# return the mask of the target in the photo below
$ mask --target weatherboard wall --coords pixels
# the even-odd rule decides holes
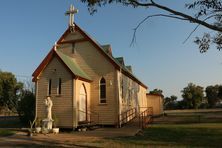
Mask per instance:
[[[162,96],[158,95],[155,95],[147,94],[147,103],[149,107],[153,107],[153,113],[154,115],[158,115],[163,113],[163,100]]]
[[[107,58],[99,51],[98,50],[91,42],[87,41],[83,42],[75,43],[75,48],[73,53],[73,45],[71,44],[63,44],[59,49],[65,54],[73,58],[78,65],[92,80],[90,88],[90,111],[99,113],[99,123],[102,124],[116,124],[117,120],[118,110],[116,94],[116,70],[115,68]],[[100,81],[102,77],[104,77],[106,81],[106,97],[107,103],[100,103],[99,101],[100,95],[100,86],[99,88]],[[67,41],[76,39],[82,39],[82,35],[78,35],[78,31],[73,34],[69,34],[68,37],[63,40],[63,41]],[[75,37],[77,36],[81,37],[79,38]]]
[[[46,108],[44,102],[44,100],[48,94],[48,83],[50,78],[52,81],[51,98],[53,103],[52,110],[52,116],[56,115],[57,119],[58,117],[58,122],[57,126],[64,127],[72,127],[73,122],[72,119],[73,114],[72,113],[72,107],[73,103],[72,98],[73,90],[72,92],[73,86],[73,79],[71,74],[67,69],[60,61],[57,57],[54,57],[51,61],[42,72],[39,76],[38,83],[37,96],[36,100],[37,106],[37,117],[43,120],[46,116]],[[61,95],[57,95],[57,86],[58,80],[60,77],[62,81],[61,90]]]

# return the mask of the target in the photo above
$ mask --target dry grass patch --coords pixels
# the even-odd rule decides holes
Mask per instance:
[[[182,124],[178,125],[174,124],[162,125],[154,125],[149,128],[145,129],[143,135],[139,136],[131,137],[117,138],[115,139],[117,142],[129,144],[129,143],[140,146],[159,146],[180,147],[218,147],[222,145],[222,124],[220,123],[213,123],[211,124]]]

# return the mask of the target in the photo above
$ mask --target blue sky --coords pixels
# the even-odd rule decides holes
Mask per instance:
[[[3,71],[10,71],[17,75],[22,75],[31,76],[32,73],[49,51],[53,45],[63,33],[66,29],[68,25],[68,18],[64,14],[72,3],[79,9],[79,13],[75,17],[75,22],[93,37],[101,44],[111,44],[114,56],[124,56],[125,64],[133,66],[134,74],[144,82],[150,89],[159,88],[163,90],[165,96],[177,95],[180,99],[181,95],[180,91],[190,82],[203,86],[214,84],[221,84],[222,80],[222,53],[213,47],[205,54],[200,54],[197,47],[193,42],[194,37],[203,33],[203,31],[209,31],[201,27],[185,44],[182,43],[196,25],[176,20],[163,18],[153,18],[143,24],[139,29],[137,33],[137,42],[130,48],[130,44],[135,26],[145,17],[150,14],[159,13],[159,11],[151,9],[151,10],[140,8],[135,9],[118,5],[108,5],[98,9],[98,12],[93,15],[89,14],[86,5],[74,0],[37,0],[39,1],[22,0],[18,1],[14,0],[0,0],[0,42],[0,69]],[[173,0],[165,1],[168,6],[184,11],[184,1]]]

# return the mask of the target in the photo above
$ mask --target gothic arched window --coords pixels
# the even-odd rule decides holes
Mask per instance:
[[[106,82],[104,78],[101,78],[100,83],[100,103],[106,103]]]

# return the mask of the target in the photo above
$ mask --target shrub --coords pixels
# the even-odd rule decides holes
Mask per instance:
[[[30,91],[26,90],[22,92],[20,96],[20,101],[18,102],[18,106],[17,111],[19,115],[20,120],[23,125],[28,125],[30,121],[33,121],[35,116],[35,97],[33,93]]]

